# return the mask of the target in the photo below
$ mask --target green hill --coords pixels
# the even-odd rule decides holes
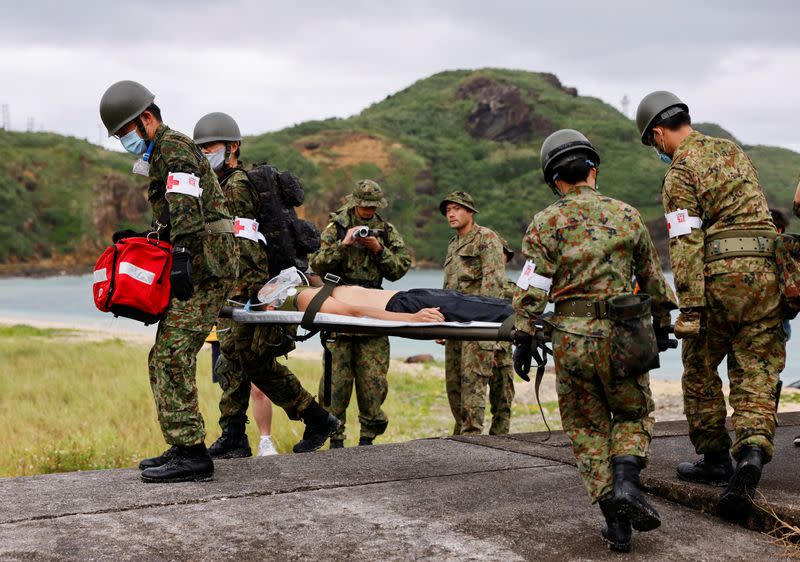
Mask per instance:
[[[266,161],[296,172],[308,189],[303,213],[323,227],[329,212],[339,206],[358,178],[370,177],[383,185],[391,202],[385,217],[396,224],[421,263],[440,263],[452,232],[438,212],[438,203],[445,194],[460,188],[473,194],[479,209],[478,221],[501,232],[516,248],[533,214],[554,200],[539,171],[539,149],[546,135],[565,126],[582,130],[597,147],[602,158],[599,188],[604,192],[634,204],[656,226],[661,215],[660,186],[665,167],[639,142],[635,124],[614,108],[595,98],[578,96],[573,88],[564,87],[554,75],[508,70],[446,71],[419,81],[348,118],[306,122],[286,129],[245,139],[242,150],[247,163]],[[146,181],[128,173],[133,157],[109,152],[82,141],[55,135],[0,132],[0,224],[5,242],[0,250],[0,262],[28,261],[51,255],[85,253],[84,263],[114,228],[150,221],[142,195]],[[789,209],[800,166],[800,154],[778,147],[746,147],[757,166],[770,204]],[[716,124],[698,124],[701,131],[732,137]]]
[[[635,124],[614,108],[597,99],[577,96],[575,90],[563,86],[554,75],[510,70],[486,69],[474,71],[448,71],[426,78],[347,119],[307,122],[281,131],[246,139],[242,153],[251,161],[269,160],[301,171],[309,189],[308,212],[318,218],[337,205],[357,177],[373,177],[387,189],[392,204],[387,213],[415,249],[418,260],[440,261],[451,233],[435,207],[447,192],[462,188],[472,193],[480,210],[478,221],[499,231],[516,246],[534,213],[553,201],[553,195],[541,179],[539,155],[540,144],[550,132],[567,127],[581,129],[599,149],[602,159],[599,189],[634,204],[649,221],[661,218],[660,185],[665,169],[650,149],[640,143]],[[800,154],[777,147],[747,147],[759,170],[770,204],[789,209],[800,166]],[[702,130],[730,138],[731,134],[716,124],[699,124]]]
[[[121,224],[140,224],[148,207],[143,195],[146,184],[143,178],[130,175],[131,158],[123,154],[105,150],[82,140],[49,133],[20,133],[0,130],[0,257],[0,263],[6,265],[7,272],[24,271],[30,266],[44,265],[55,268],[84,264],[103,246],[101,240]]]

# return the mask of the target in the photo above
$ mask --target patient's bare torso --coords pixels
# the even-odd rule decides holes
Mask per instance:
[[[352,305],[376,308],[385,310],[387,303],[398,291],[376,289],[372,289],[356,286],[336,286],[331,296],[337,300]],[[297,297],[298,310],[304,311],[313,297],[319,292],[320,288],[308,288],[299,293]]]

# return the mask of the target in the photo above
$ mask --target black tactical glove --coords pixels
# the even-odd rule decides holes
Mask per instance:
[[[670,333],[670,328],[669,323],[662,326],[658,320],[654,318],[653,325],[659,352],[664,352],[671,348],[669,335]]]
[[[172,295],[179,300],[184,301],[188,300],[192,296],[194,289],[193,284],[191,260],[191,253],[184,247],[177,246],[173,248],[173,258],[170,276],[171,288]]]
[[[529,374],[531,366],[532,356],[533,337],[528,333],[520,331],[516,331],[514,337],[513,343],[515,347],[513,354],[513,363],[515,372],[525,381],[530,381]]]
[[[138,237],[143,236],[139,233],[129,229],[124,229],[126,230],[122,230],[114,232],[112,236],[112,242],[115,244],[121,240],[125,238],[134,237]]]

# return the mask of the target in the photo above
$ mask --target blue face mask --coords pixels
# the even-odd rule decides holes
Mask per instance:
[[[672,164],[672,158],[668,155],[660,150],[659,149],[655,143],[655,141],[653,141],[653,145],[652,145],[657,155],[662,162],[668,165]]]
[[[661,161],[669,166],[672,162],[672,158],[668,155],[660,151],[654,146],[653,148]]]
[[[120,141],[125,150],[133,154],[144,154],[147,150],[147,142],[139,136],[136,129],[135,129],[119,138]]]

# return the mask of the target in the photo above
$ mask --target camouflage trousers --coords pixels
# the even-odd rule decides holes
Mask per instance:
[[[196,357],[215,322],[233,283],[231,279],[210,278],[197,284],[192,297],[186,301],[171,299],[168,310],[158,326],[155,342],[149,353],[149,380],[162,433],[168,444],[186,446],[202,443],[205,437],[204,422],[199,410],[196,383]]]
[[[453,435],[468,434],[480,434],[483,430],[486,400],[486,391],[492,372],[495,342],[479,342],[448,340],[445,345],[445,378],[447,395],[454,421]]]
[[[570,439],[578,465],[580,477],[593,502],[611,492],[613,487],[613,476],[610,459],[619,455],[632,455],[647,460],[654,422],[652,415],[654,407],[647,373],[637,377],[622,378],[616,374],[610,359],[611,343],[610,338],[596,338],[555,330],[552,342],[555,362],[557,390],[562,427]]]
[[[501,435],[508,434],[510,430],[511,409],[515,394],[514,381],[514,373],[512,365],[511,344],[507,342],[498,342],[495,346],[493,358],[491,375],[488,382],[489,390],[489,401],[492,420],[489,433],[493,435]]]
[[[706,329],[700,337],[682,339],[684,411],[689,424],[690,438],[698,454],[731,450],[736,459],[743,446],[757,446],[764,449],[766,460],[771,460],[776,422],[776,384],[785,365],[786,337],[782,324],[781,302],[775,274],[770,272],[728,273],[707,277],[705,281],[706,310]],[[734,411],[732,421],[736,436],[733,445],[725,427],[726,405],[717,368],[726,355],[730,388],[729,402]]]
[[[326,408],[343,423],[340,428],[330,439],[343,440],[347,437],[345,432],[346,414],[355,384],[355,390],[359,412],[360,436],[371,439],[384,433],[388,424],[388,419],[381,407],[388,394],[388,386],[387,375],[389,367],[390,351],[388,337],[349,336],[337,335],[336,341],[328,344],[332,357],[332,377],[331,404]],[[320,381],[319,396],[324,396],[324,375]]]
[[[218,330],[221,354],[214,370],[223,393],[220,400],[220,426],[224,429],[232,419],[245,419],[249,402],[251,382],[275,404],[284,409],[289,419],[298,420],[314,399],[312,395],[304,389],[299,381],[289,368],[279,362],[270,354],[263,337],[258,337],[261,331],[274,329],[274,327],[238,323],[231,321],[221,321]]]

